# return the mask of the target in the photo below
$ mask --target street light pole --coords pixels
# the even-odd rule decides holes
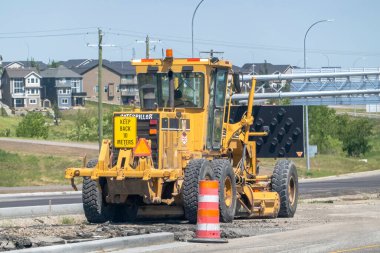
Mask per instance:
[[[308,34],[312,27],[320,23],[325,22],[332,22],[335,20],[329,19],[327,20],[321,20],[314,23],[309,27],[305,34],[304,39],[304,69],[306,69],[306,39]]]
[[[194,57],[194,29],[193,31],[194,23],[194,18],[197,11],[197,10],[204,0],[201,0],[196,7],[193,14],[192,19],[192,23],[191,27],[192,31],[192,57]]]
[[[306,140],[306,154],[305,152],[306,158],[306,164],[307,170],[309,173],[310,169],[310,165],[309,148],[309,128],[308,109],[308,105],[306,105],[305,108],[305,132]],[[335,20],[330,19],[328,20],[321,20],[314,23],[308,28],[305,34],[304,39],[304,69],[306,74],[306,66],[307,68],[306,61],[306,39],[308,34],[311,29],[311,28],[320,23],[325,22],[331,22]]]

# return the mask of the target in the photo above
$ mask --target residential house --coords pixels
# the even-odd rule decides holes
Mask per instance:
[[[69,69],[64,66],[60,66],[56,68],[50,68],[45,70],[41,72],[42,80],[42,98],[47,100],[44,100],[44,106],[46,106],[50,103],[55,104],[61,109],[66,109],[70,108],[74,106],[83,106],[85,102],[86,92],[83,92],[82,76],[75,72]]]
[[[287,74],[292,72],[293,66],[288,64],[282,65],[276,65],[269,63],[266,62],[262,63],[246,63],[240,68],[239,72],[244,75],[261,75],[282,74]],[[265,81],[261,81],[256,84],[256,92],[270,92],[277,91],[278,89],[286,87],[287,81],[270,81],[272,82]],[[247,83],[243,83],[243,87],[245,90],[249,90],[250,84],[246,82]]]
[[[46,68],[47,66],[46,64],[40,61],[19,61],[7,62],[3,62],[1,57],[0,62],[0,79],[2,75],[3,69],[10,68],[15,69],[25,68],[29,68],[36,67],[37,70],[42,70]],[[2,96],[1,85],[1,79],[0,80],[0,100]]]
[[[130,61],[114,61],[106,64],[108,67],[120,75],[120,83],[116,88],[116,92],[120,92],[121,102],[123,104],[128,104],[139,101],[139,95],[137,83],[137,78],[135,68]]]
[[[2,74],[1,80],[2,86],[2,102],[7,105],[15,111],[22,111],[36,109],[40,109],[41,107],[40,89],[41,77],[38,73],[36,68],[5,68]]]
[[[115,104],[127,104],[132,102],[138,100],[137,80],[136,76],[135,69],[131,64],[132,63],[127,61],[117,62],[111,62],[107,60],[103,60],[102,72],[103,88],[102,98],[103,102]],[[86,60],[82,59],[75,60],[75,59],[60,63],[81,75],[83,79],[83,89],[87,94],[87,98],[94,100],[96,100],[98,95],[98,61],[89,59]]]

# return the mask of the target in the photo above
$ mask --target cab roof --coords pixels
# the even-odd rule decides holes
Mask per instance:
[[[206,65],[224,67],[232,68],[232,63],[229,61],[225,60],[221,60],[217,58],[211,58],[213,59],[205,58],[175,58],[167,57],[164,59],[140,59],[132,60],[132,65],[135,66],[162,66],[169,63],[172,65]]]

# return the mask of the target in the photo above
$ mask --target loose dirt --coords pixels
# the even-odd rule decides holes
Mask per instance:
[[[180,241],[185,241],[191,239],[195,235],[196,225],[190,224],[183,220],[174,220],[166,219],[164,220],[138,221],[134,223],[117,223],[89,224],[83,215],[72,215],[68,216],[59,216],[17,219],[0,220],[0,251],[68,243],[72,243],[118,237],[161,232],[174,232],[175,240]],[[296,215],[292,218],[262,219],[236,219],[233,223],[221,224],[221,237],[230,239],[271,233],[292,230],[310,226],[348,220],[352,218],[352,209],[366,210],[368,212],[380,210],[380,195],[365,195],[359,197],[306,200],[301,200],[298,206]]]

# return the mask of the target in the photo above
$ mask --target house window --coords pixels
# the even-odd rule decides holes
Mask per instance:
[[[68,99],[66,98],[62,98],[61,100],[61,104],[68,104]]]
[[[16,107],[23,107],[24,106],[23,103],[23,99],[16,99],[14,100],[15,106]]]
[[[31,80],[30,83],[35,83],[35,79],[33,78],[29,79]]]
[[[59,89],[58,92],[60,94],[70,94],[70,89],[66,88],[62,88],[64,89]]]
[[[79,93],[80,91],[80,80],[71,80],[71,87],[72,93]]]
[[[14,79],[14,92],[12,93],[24,93],[24,84],[22,79],[21,78],[18,78]]]
[[[94,92],[97,93],[98,93],[99,88],[97,84],[95,87],[94,85]]]
[[[26,92],[27,94],[38,95],[39,93],[39,89],[27,89]]]
[[[29,99],[29,104],[37,104],[37,100],[35,99]]]

